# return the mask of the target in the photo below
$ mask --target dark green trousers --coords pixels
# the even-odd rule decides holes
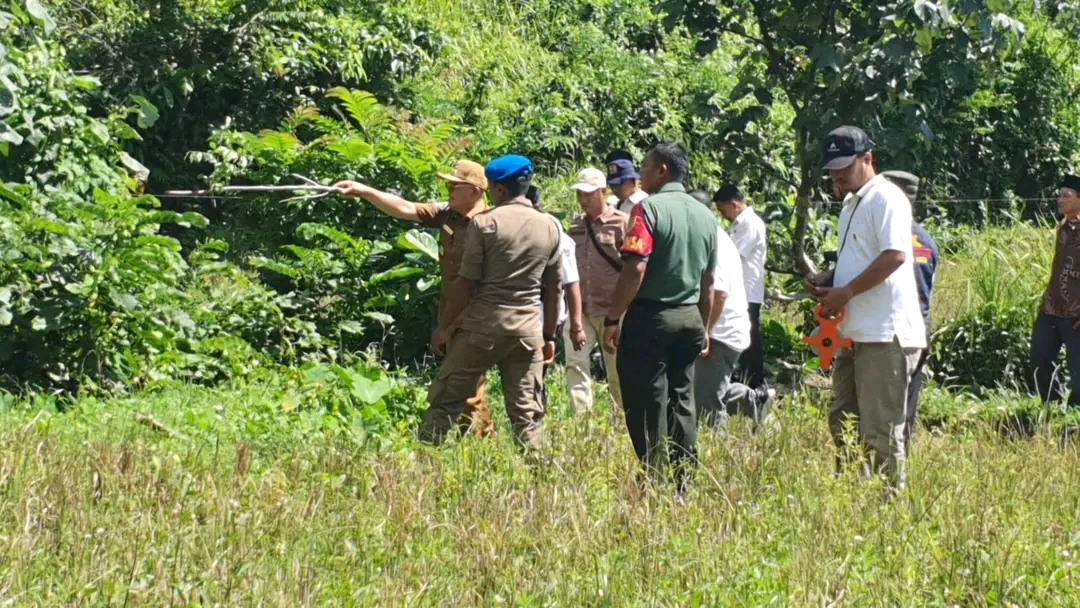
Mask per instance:
[[[697,413],[694,401],[693,386],[694,365],[705,345],[706,336],[700,314],[696,305],[671,306],[658,303],[635,301],[629,308],[623,321],[617,358],[617,369],[622,387],[626,423],[636,454],[643,463],[654,472],[662,471],[665,459],[669,459],[681,481],[696,460]]]

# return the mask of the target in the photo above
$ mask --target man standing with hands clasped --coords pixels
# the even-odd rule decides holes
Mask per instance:
[[[581,289],[583,317],[582,333],[576,333],[572,326],[566,336],[566,371],[568,387],[575,415],[593,408],[592,378],[590,371],[590,353],[600,343],[604,330],[604,318],[609,310],[622,267],[619,251],[623,244],[628,216],[605,202],[607,184],[604,174],[597,168],[587,168],[580,172],[574,188],[579,205],[584,213],[574,218],[569,233],[574,242]],[[622,408],[622,402],[615,354],[602,350],[609,390],[615,407]],[[612,411],[614,421],[618,412]]]
[[[853,348],[839,350],[833,370],[833,401],[829,410],[829,427],[837,448],[845,450],[845,426],[851,422],[875,472],[884,473],[894,491],[902,490],[905,483],[904,425],[908,384],[926,340],[913,267],[910,205],[902,189],[875,173],[869,138],[862,129],[846,125],[829,133],[824,144],[824,166],[841,196],[854,193],[845,200],[838,227],[840,247],[835,271],[807,277],[807,283],[827,315],[846,314],[839,333],[853,341]]]

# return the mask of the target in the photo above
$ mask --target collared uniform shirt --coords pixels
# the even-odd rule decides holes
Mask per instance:
[[[846,337],[856,342],[881,343],[897,339],[902,348],[926,348],[926,332],[920,308],[913,261],[911,224],[912,217],[910,204],[903,191],[879,174],[846,201],[839,219],[838,235],[840,239],[840,249],[834,277],[834,286],[843,287],[862,273],[886,250],[896,250],[905,253],[904,264],[883,282],[854,298],[847,304],[845,320],[837,328]]]
[[[1059,226],[1056,236],[1056,244],[1051,276],[1042,304],[1042,312],[1048,315],[1072,319],[1080,317],[1080,220],[1065,220]]]
[[[551,218],[533,208],[527,199],[521,197],[476,215],[466,231],[466,242],[459,277],[477,282],[477,289],[464,315],[462,326],[466,330],[482,334],[528,338],[541,338],[543,334],[541,319],[541,288],[543,284],[557,286],[561,279],[562,252],[560,244],[560,231]]]
[[[585,317],[605,316],[609,311],[620,272],[602,256],[590,238],[588,230],[590,223],[595,233],[597,242],[610,259],[620,263],[620,250],[624,241],[628,216],[612,207],[606,207],[603,213],[595,219],[589,219],[584,213],[574,218],[570,228],[570,236],[574,242],[576,250],[576,260],[581,279],[580,283],[583,313]]]
[[[718,221],[710,210],[688,194],[682,184],[674,182],[666,185],[633,209],[621,253],[624,259],[637,258],[647,260],[646,272],[635,300],[674,305],[696,304],[702,296],[711,297],[711,294],[701,294],[701,279],[703,272],[711,272],[715,269]]]
[[[725,292],[727,296],[723,310],[716,323],[710,330],[710,338],[718,341],[739,353],[750,347],[751,337],[751,324],[742,269],[743,265],[735,260],[739,257],[737,247],[728,234],[718,227],[717,237],[716,266],[714,270],[714,291]]]
[[[415,208],[419,222],[426,227],[439,229],[439,262],[442,277],[439,310],[440,322],[452,287],[457,282],[464,252],[466,231],[473,217],[487,208],[481,201],[468,213],[463,214],[451,208],[448,202],[436,202],[438,203],[417,204]]]
[[[742,262],[742,273],[745,284],[746,297],[749,303],[760,304],[764,303],[765,289],[765,265],[767,254],[767,238],[765,224],[752,208],[747,206],[731,224],[728,234],[736,247]]]
[[[616,204],[616,209],[628,216],[636,206],[649,197],[648,193],[643,190],[639,189],[624,201],[618,202]]]

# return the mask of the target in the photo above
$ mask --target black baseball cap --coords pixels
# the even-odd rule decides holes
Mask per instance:
[[[823,148],[823,161],[825,170],[838,170],[846,168],[852,164],[854,160],[870,151],[870,141],[866,132],[856,126],[842,126],[828,133]]]
[[[621,149],[617,149],[608,153],[604,160],[604,165],[609,165],[618,160],[625,160],[633,163],[633,158],[629,151]]]

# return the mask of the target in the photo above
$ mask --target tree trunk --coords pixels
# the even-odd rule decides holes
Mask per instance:
[[[817,267],[806,252],[806,242],[810,219],[810,197],[813,191],[815,175],[815,165],[812,158],[807,158],[804,145],[800,161],[801,169],[801,180],[797,191],[796,210],[796,225],[792,240],[792,253],[796,267],[804,274],[817,274]]]

